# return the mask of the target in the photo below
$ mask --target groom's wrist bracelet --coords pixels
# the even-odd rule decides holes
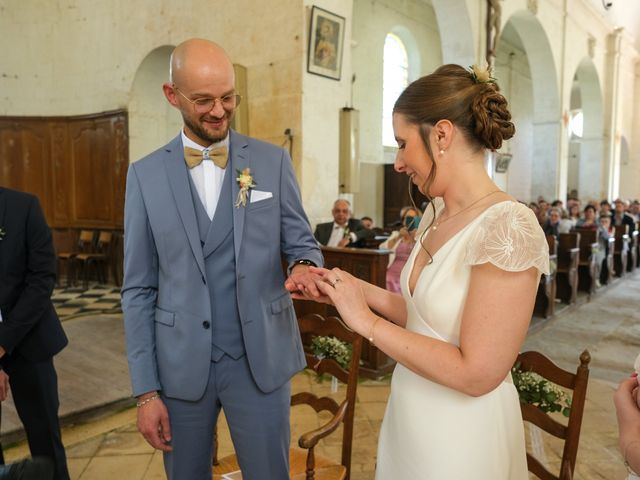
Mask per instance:
[[[137,409],[138,408],[140,408],[148,403],[157,399],[159,399],[159,395],[157,394],[155,394],[145,399],[140,401],[140,400],[136,402]]]

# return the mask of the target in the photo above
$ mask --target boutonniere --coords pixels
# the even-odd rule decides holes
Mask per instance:
[[[0,241],[2,241],[6,235],[6,234],[5,230],[1,227],[0,228]]]
[[[246,168],[241,171],[240,170],[236,170],[238,176],[237,176],[236,180],[238,183],[240,189],[236,200],[235,207],[238,208],[241,206],[246,206],[247,200],[249,193],[250,189],[256,187],[256,183],[254,181],[249,168]]]
[[[350,238],[350,231],[348,227],[347,228],[346,226],[343,234],[343,238]]]

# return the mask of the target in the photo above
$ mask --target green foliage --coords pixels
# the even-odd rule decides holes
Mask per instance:
[[[347,368],[351,360],[352,348],[350,344],[341,341],[335,337],[323,336],[316,336],[312,338],[311,346],[314,356],[320,360],[327,358],[335,360],[342,368]]]
[[[520,401],[535,406],[544,412],[548,413],[553,412],[561,412],[565,417],[569,417],[571,405],[571,398],[561,389],[556,385],[548,381],[536,373],[522,371],[519,363],[514,366],[511,372],[514,384],[519,394]]]

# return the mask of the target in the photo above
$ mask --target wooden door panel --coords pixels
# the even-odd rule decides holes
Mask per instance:
[[[126,111],[115,111],[91,115],[72,117],[0,117],[0,185],[32,193],[38,196],[50,226],[58,228],[74,227],[83,228],[122,229],[126,175],[128,167],[128,120]]]

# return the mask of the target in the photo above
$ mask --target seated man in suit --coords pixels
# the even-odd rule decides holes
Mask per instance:
[[[616,199],[614,203],[615,204],[615,208],[611,218],[611,222],[612,226],[617,227],[628,225],[628,233],[631,234],[635,229],[635,223],[633,217],[629,215],[626,211],[626,205],[624,201],[620,199]]]
[[[333,222],[322,223],[317,225],[314,235],[317,241],[323,245],[333,247],[364,247],[366,240],[374,238],[375,234],[372,230],[366,229],[360,220],[351,218],[351,205],[347,200],[339,199],[334,202],[332,213],[334,218]]]

